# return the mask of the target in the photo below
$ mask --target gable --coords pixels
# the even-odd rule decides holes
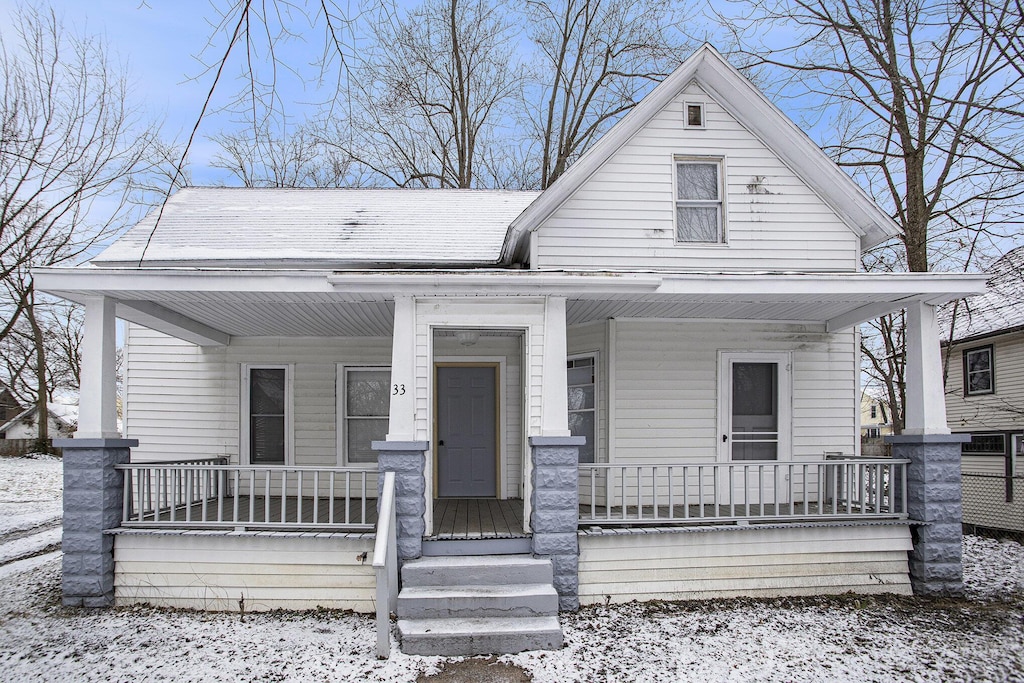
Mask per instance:
[[[859,267],[860,238],[849,225],[770,148],[731,114],[698,82],[692,81],[613,154],[534,231],[531,266],[540,269],[573,269],[752,270],[853,271]],[[684,243],[676,240],[674,172],[676,160],[715,162],[722,176],[723,244]],[[704,105],[705,127],[699,128],[685,126],[684,111],[688,102]]]

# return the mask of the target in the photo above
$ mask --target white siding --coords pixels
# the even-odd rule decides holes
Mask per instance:
[[[692,461],[715,462],[719,443],[717,390],[718,351],[790,351],[792,355],[792,456],[797,459],[819,460],[826,451],[854,455],[857,437],[857,359],[853,332],[829,335],[790,325],[715,323],[692,321],[645,321],[624,319],[615,321],[615,375],[612,456],[613,462]]]
[[[693,84],[619,150],[539,228],[536,237],[534,269],[587,268],[668,269],[857,270],[859,240],[820,197],[805,185],[770,149]],[[727,245],[715,246],[674,244],[673,155],[711,156],[724,158],[725,201]],[[683,102],[689,99],[706,101],[706,130],[683,127]]]
[[[126,359],[126,436],[141,441],[132,454],[135,460],[170,460],[184,458],[227,456],[237,462],[239,451],[241,364],[293,364],[295,459],[296,465],[339,465],[336,444],[336,368],[339,363],[358,365],[391,365],[391,341],[385,338],[237,338],[227,348],[205,349],[135,325],[129,325]]]
[[[239,598],[244,598],[246,611],[262,611],[274,609],[347,609],[367,613],[374,611],[375,585],[372,538],[287,536],[282,534],[236,534],[193,532],[189,533],[122,533],[115,536],[114,552],[115,572],[115,601],[117,605],[141,604],[212,611],[239,611]],[[361,562],[356,557],[366,552],[366,559]]]
[[[979,340],[974,343],[955,344],[949,361],[946,388],[947,421],[952,431],[967,431],[973,429],[979,431],[1012,430],[1024,431],[1024,416],[1020,413],[1024,405],[1024,333],[1018,332]],[[963,351],[986,346],[993,345],[993,359],[995,370],[995,393],[976,396],[964,396],[963,385]]]
[[[850,592],[911,594],[906,554],[912,547],[909,528],[903,525],[871,525],[701,531],[654,533],[630,533],[580,536],[579,585],[581,604],[636,601],[738,597],[831,594]]]

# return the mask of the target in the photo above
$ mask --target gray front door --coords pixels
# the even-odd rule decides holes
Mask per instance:
[[[451,366],[438,368],[438,461],[438,497],[491,497],[496,495],[496,387],[494,367]]]

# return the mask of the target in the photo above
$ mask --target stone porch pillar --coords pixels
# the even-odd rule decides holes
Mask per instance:
[[[378,452],[378,502],[380,498],[384,478],[383,473],[390,471],[395,472],[396,489],[395,493],[398,557],[402,560],[419,558],[422,554],[422,539],[425,533],[425,521],[426,505],[424,473],[428,441],[374,441],[371,446]]]
[[[533,551],[535,555],[547,557],[551,560],[554,572],[554,585],[559,595],[559,610],[575,610],[579,608],[578,585],[578,570],[579,550],[577,533],[579,513],[578,500],[578,450],[585,442],[585,437],[530,437],[532,455],[531,522]]]
[[[967,435],[951,435],[947,426],[936,308],[923,302],[913,302],[906,310],[906,398],[904,434],[886,438],[893,445],[893,458],[911,460],[907,472],[907,511],[910,519],[923,523],[913,530],[913,548],[909,558],[910,578],[915,593],[923,595],[957,595],[962,593],[962,560],[961,556],[962,520],[960,463],[961,443],[969,439]]]

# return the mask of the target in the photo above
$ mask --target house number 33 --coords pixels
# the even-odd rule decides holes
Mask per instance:
[[[406,386],[403,384],[393,384],[393,395],[401,396],[406,394]]]

